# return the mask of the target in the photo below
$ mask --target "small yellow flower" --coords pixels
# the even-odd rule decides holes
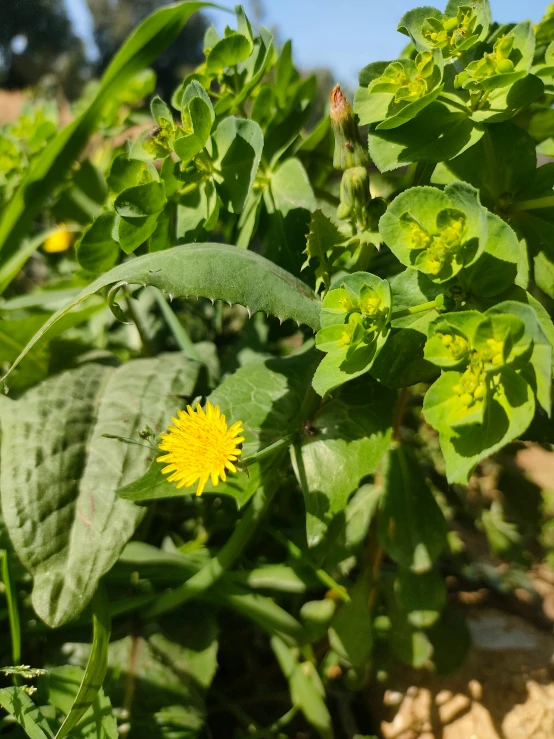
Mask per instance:
[[[225,417],[221,412],[218,405],[213,406],[208,400],[205,411],[199,404],[194,411],[191,406],[187,406],[187,412],[178,411],[178,418],[172,418],[173,426],[168,426],[168,433],[161,434],[162,441],[158,449],[169,453],[157,458],[157,462],[168,462],[167,466],[162,469],[162,474],[170,474],[168,482],[177,482],[177,487],[190,486],[198,481],[196,495],[201,495],[208,480],[215,486],[221,480],[226,481],[226,470],[237,472],[234,463],[243,451],[238,447],[244,440],[242,422],[238,421],[228,428]]]
[[[44,241],[43,248],[46,253],[57,253],[69,249],[72,244],[74,237],[74,233],[66,230],[62,227]]]

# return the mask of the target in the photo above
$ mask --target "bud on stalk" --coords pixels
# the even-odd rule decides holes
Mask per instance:
[[[333,89],[330,96],[331,103],[330,116],[335,139],[335,146],[333,163],[335,168],[343,171],[356,166],[365,166],[368,162],[368,158],[361,140],[352,107],[337,84]]]
[[[338,219],[343,219],[350,218],[356,221],[359,226],[365,228],[367,224],[367,209],[371,201],[371,197],[369,187],[369,177],[365,167],[357,166],[346,170],[343,175],[340,188],[340,204],[337,211]]]

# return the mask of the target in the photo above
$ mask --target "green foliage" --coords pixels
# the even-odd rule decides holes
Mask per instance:
[[[471,640],[462,613],[447,601],[446,585],[473,576],[472,554],[457,533],[467,527],[510,571],[505,582],[522,583],[510,569],[551,558],[550,499],[514,473],[514,441],[553,443],[552,409],[554,262],[554,167],[536,156],[554,156],[554,29],[551,10],[540,23],[493,24],[487,0],[450,0],[444,10],[424,6],[407,11],[397,28],[412,42],[399,59],[369,64],[361,71],[353,107],[337,85],[331,92],[330,114],[320,120],[317,81],[296,71],[290,42],[277,51],[267,28],[254,31],[241,6],[221,36],[211,27],[204,36],[204,61],[182,79],[170,100],[156,96],[151,64],[202,3],[188,2],[165,6],[142,23],[75,107],[75,120],[60,131],[55,105],[40,99],[25,107],[18,121],[0,128],[0,361],[11,395],[1,398],[0,555],[2,582],[0,622],[8,636],[0,646],[0,674],[1,728],[38,739],[139,737],[181,739],[208,736],[361,736],[371,730],[352,714],[342,722],[348,695],[385,676],[393,660],[443,674],[461,665]]]

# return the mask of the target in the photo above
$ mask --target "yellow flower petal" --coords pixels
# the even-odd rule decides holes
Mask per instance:
[[[236,473],[236,468],[232,463],[243,453],[239,446],[244,440],[242,422],[238,421],[228,428],[225,419],[218,405],[214,406],[208,401],[204,410],[199,404],[194,410],[190,405],[186,407],[186,412],[179,410],[177,414],[178,418],[173,418],[167,432],[160,435],[161,441],[159,449],[167,453],[157,458],[157,461],[168,463],[162,470],[162,474],[169,474],[168,482],[177,482],[178,489],[185,486],[189,487],[198,482],[196,494],[201,495],[209,479],[215,487],[221,480],[226,481],[226,469]]]

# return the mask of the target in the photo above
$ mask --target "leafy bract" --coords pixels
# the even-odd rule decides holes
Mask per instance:
[[[326,354],[314,375],[313,388],[322,396],[346,382],[367,372],[386,341],[390,329],[391,301],[390,286],[387,282],[369,273],[357,272],[337,280],[322,302],[321,327],[316,337],[316,346]]]
[[[446,187],[444,191],[428,187],[412,188],[398,196],[381,219],[379,226],[382,238],[402,263],[425,273],[431,280],[439,283],[447,281],[459,273],[462,268],[473,263],[484,250],[487,237],[487,225],[486,212],[480,204],[478,191],[464,183],[455,183]]]
[[[57,626],[73,618],[80,613],[92,597],[99,579],[113,564],[144,513],[140,509],[116,497],[115,489],[135,477],[140,469],[146,470],[154,453],[149,446],[126,444],[103,435],[132,437],[144,426],[163,428],[180,403],[176,396],[192,396],[200,366],[177,353],[153,359],[131,361],[117,369],[97,364],[90,364],[48,379],[16,401],[5,400],[0,409],[3,431],[2,458],[12,463],[2,465],[1,481],[3,514],[14,548],[34,577],[33,604],[39,616],[50,625]]]

